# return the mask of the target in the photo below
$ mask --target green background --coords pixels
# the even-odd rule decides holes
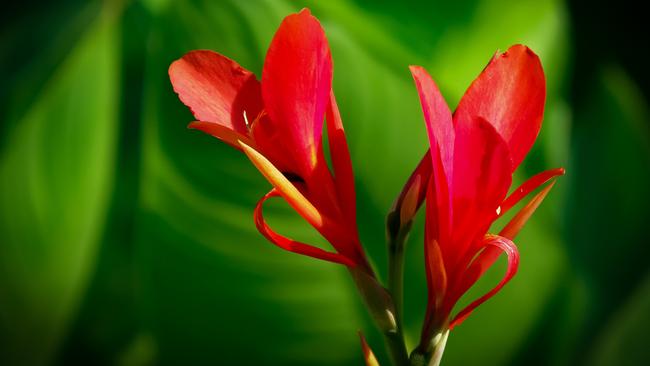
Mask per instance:
[[[650,363],[650,273],[647,231],[650,226],[650,161],[647,24],[640,10],[623,0],[605,6],[592,2],[476,0],[472,1],[175,1],[167,0],[12,2],[0,17],[0,365],[362,365],[357,329],[363,330],[384,365],[388,365],[381,338],[372,325],[344,268],[286,252],[266,242],[254,229],[252,207],[270,187],[243,155],[210,136],[184,128],[193,117],[173,92],[166,72],[170,63],[192,49],[212,49],[229,56],[260,75],[266,49],[283,16],[307,6],[321,20],[331,44],[335,66],[334,85],[349,140],[357,183],[360,230],[364,246],[384,279],[386,263],[383,217],[426,147],[425,129],[408,65],[417,64],[428,68],[452,108],[495,51],[523,42],[540,55],[547,77],[548,97],[542,134],[516,176],[517,181],[545,169],[563,166],[568,170],[517,240],[521,254],[520,271],[513,281],[451,334],[442,365],[641,365]],[[422,254],[423,215],[419,215],[407,248],[405,318],[408,345],[416,343],[426,300]],[[273,226],[300,239],[319,242],[313,230],[282,203],[272,203],[268,215]],[[461,302],[466,303],[496,283],[506,266],[503,260]]]

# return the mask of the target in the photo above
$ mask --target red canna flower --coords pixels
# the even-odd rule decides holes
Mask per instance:
[[[553,178],[564,173],[563,169],[553,169],[534,176],[506,197],[512,181],[512,175],[532,146],[541,128],[545,99],[545,79],[539,59],[529,48],[517,44],[504,53],[495,55],[487,66],[466,92],[453,115],[432,79],[422,67],[412,66],[411,71],[419,93],[430,141],[430,151],[415,171],[397,202],[404,201],[408,190],[426,191],[425,261],[428,287],[428,305],[422,332],[420,348],[427,348],[434,337],[461,323],[478,306],[498,292],[516,273],[519,260],[517,247],[511,242],[554,184],[549,184],[526,205],[498,235],[488,234],[491,224],[533,190]],[[495,288],[452,316],[452,310],[459,299],[485,272],[495,261],[502,252],[508,256],[508,266],[505,276]]]
[[[189,127],[208,133],[243,151],[274,187],[258,203],[254,213],[257,229],[269,240],[284,249],[317,258],[359,268],[372,274],[358,237],[353,173],[346,138],[332,88],[332,61],[329,46],[323,30],[317,19],[305,9],[284,19],[269,46],[263,68],[261,83],[256,79],[255,75],[232,60],[215,52],[202,50],[189,52],[170,66],[169,73],[174,89],[183,103],[189,107],[198,121],[190,123]],[[273,196],[281,196],[332,244],[337,253],[325,251],[314,246],[292,240],[273,231],[265,221],[262,208],[265,201]],[[322,131],[325,117],[334,175],[328,167],[322,147]]]

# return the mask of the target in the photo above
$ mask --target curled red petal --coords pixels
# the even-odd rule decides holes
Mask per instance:
[[[469,119],[477,117],[481,117],[493,124],[495,128],[507,143],[512,157],[512,172],[520,164],[532,146],[540,130],[542,121],[546,95],[546,83],[541,63],[537,55],[524,45],[514,45],[502,54],[494,56],[488,65],[468,89],[460,101],[454,117]]]
[[[506,273],[500,282],[491,290],[487,293],[471,303],[457,314],[450,323],[450,330],[462,323],[472,312],[475,309],[500,291],[512,278],[517,273],[519,262],[519,254],[516,245],[510,240],[503,237],[488,234],[483,242],[483,248],[494,247],[506,254],[508,260]],[[484,273],[486,264],[483,257],[480,254],[470,265],[467,270],[467,278],[471,280],[474,276],[470,275],[475,272]],[[488,264],[493,265],[493,262]]]
[[[334,253],[300,242],[294,240],[281,235],[272,230],[265,221],[263,215],[263,205],[265,201],[272,197],[280,197],[280,195],[274,188],[259,200],[254,211],[254,218],[258,231],[270,241],[281,248],[288,251],[331,262],[337,263],[352,267],[355,265],[353,261],[338,253]]]
[[[248,127],[245,119],[256,117],[262,109],[260,85],[253,73],[245,69],[234,61],[213,51],[204,50],[190,51],[180,59],[173,62],[169,68],[169,75],[174,89],[183,103],[189,107],[196,118],[201,121],[216,123],[244,135],[248,135]]]
[[[268,123],[272,125],[269,129],[282,136],[282,142],[296,165],[296,173],[306,178],[316,165],[321,144],[323,122],[332,82],[332,63],[330,49],[323,30],[317,19],[310,14],[309,10],[303,9],[300,13],[289,15],[283,20],[268,49],[262,75],[262,96],[265,108],[270,118]]]
[[[530,178],[511,193],[503,202],[500,207],[499,215],[503,215],[507,212],[523,198],[543,184],[555,177],[566,174],[564,168],[555,168],[537,174]]]
[[[346,137],[340,114],[333,91],[330,94],[326,114],[327,127],[331,158],[335,179],[335,185],[338,195],[341,208],[346,218],[356,227],[356,198],[353,169]]]

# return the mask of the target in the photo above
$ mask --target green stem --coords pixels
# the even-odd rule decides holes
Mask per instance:
[[[405,242],[407,234],[402,233],[406,230],[399,230],[396,237],[388,237],[388,248],[389,252],[388,259],[389,270],[388,277],[388,288],[393,298],[396,311],[396,319],[399,327],[401,328],[401,321],[403,314],[403,290],[404,268],[404,252]]]
[[[391,359],[393,366],[409,366],[409,359],[404,340],[402,332],[400,327],[398,327],[396,332],[383,332],[384,337]]]
[[[396,365],[409,365],[408,354],[405,346],[402,322],[403,312],[403,293],[404,271],[404,255],[405,243],[411,227],[410,223],[404,226],[397,224],[397,230],[390,230],[395,228],[393,220],[400,216],[389,215],[387,222],[388,268],[388,291],[390,292],[393,302],[396,327],[395,331],[391,336],[385,335],[389,349],[392,355],[394,352],[399,357],[393,357],[393,363]],[[399,349],[391,350],[391,340],[396,348],[399,343]]]
[[[389,292],[379,283],[372,273],[368,273],[362,269],[358,268],[349,268],[351,274],[362,298],[372,318],[384,337],[393,365],[398,366],[408,366],[408,356],[401,329],[397,322],[396,312],[393,299]]]

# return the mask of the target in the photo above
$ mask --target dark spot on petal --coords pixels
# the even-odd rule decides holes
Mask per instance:
[[[295,183],[305,183],[304,179],[298,175],[294,173],[290,172],[282,172],[282,173],[290,182]]]

